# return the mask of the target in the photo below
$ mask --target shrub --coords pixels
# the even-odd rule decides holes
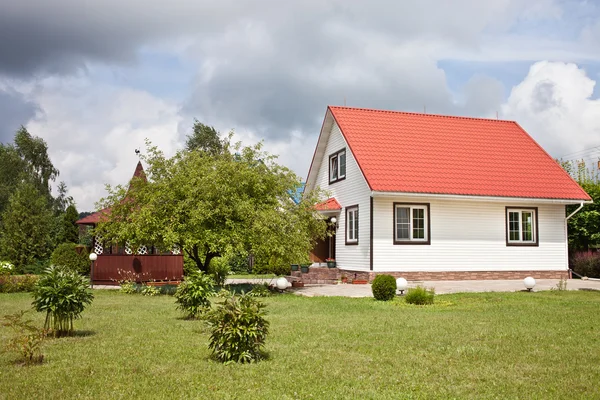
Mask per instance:
[[[120,284],[120,292],[124,293],[125,294],[136,294],[137,292],[137,286],[135,282],[131,281],[122,281]]]
[[[7,261],[0,261],[0,276],[3,276],[10,275],[15,272],[15,269],[13,264]]]
[[[416,288],[412,288],[408,289],[407,293],[405,296],[405,301],[410,304],[423,305],[434,304],[434,297],[435,293],[433,288],[431,289],[427,289],[418,285]]]
[[[23,362],[28,365],[42,362],[44,357],[41,351],[41,346],[47,335],[47,331],[39,328],[34,325],[32,320],[22,320],[26,311],[21,311],[14,314],[4,316],[4,321],[1,325],[11,328],[15,335],[13,338],[9,339],[6,346],[8,350],[14,350],[19,354]]]
[[[373,295],[376,300],[387,301],[391,300],[395,297],[396,291],[396,282],[393,276],[389,275],[382,274],[376,276],[372,283],[372,291]]]
[[[600,278],[600,254],[596,253],[577,253],[572,258],[570,262],[570,268],[575,272],[580,275],[589,277]]]
[[[214,357],[219,361],[227,363],[232,362],[249,363],[257,361],[264,357],[263,349],[268,331],[269,323],[264,317],[266,313],[264,309],[265,305],[254,298],[247,295],[231,296],[219,304],[217,308],[209,313],[207,319],[211,327],[211,331],[209,347],[213,352]]]
[[[231,272],[228,263],[227,259],[223,257],[219,257],[211,260],[208,270],[209,275],[213,278],[214,281],[217,286],[223,286],[227,277]]]
[[[51,264],[49,259],[40,259],[30,264],[21,266],[21,268],[18,268],[17,271],[20,274],[32,274],[39,275],[43,273],[45,269],[49,267]]]
[[[54,336],[60,336],[72,334],[73,329],[73,320],[79,318],[87,305],[91,304],[94,295],[88,290],[89,283],[89,279],[78,274],[78,273],[60,266],[51,266],[40,277],[34,289],[33,294],[34,298],[33,305],[37,312],[46,312],[46,316],[44,328],[48,330],[52,329]]]
[[[142,295],[147,296],[155,296],[161,294],[161,290],[158,288],[154,286],[148,285],[144,285],[141,291]]]
[[[257,284],[253,286],[251,290],[247,293],[248,296],[253,297],[267,297],[271,295],[271,290],[270,292],[268,283],[263,283],[265,284]]]
[[[59,245],[58,245],[51,255],[51,263],[54,265],[62,266],[83,275],[88,275],[90,271],[89,253],[83,247],[80,253],[76,252],[77,245],[74,243],[64,243]]]
[[[205,274],[200,271],[196,270],[185,277],[184,281],[180,284],[174,295],[176,299],[177,307],[185,313],[187,318],[196,318],[210,307],[210,302],[209,298],[214,295],[214,281],[210,276]]]
[[[5,275],[0,277],[0,293],[27,292],[32,292],[39,278],[39,275]]]

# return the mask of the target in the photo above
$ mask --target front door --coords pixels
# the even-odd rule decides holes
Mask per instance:
[[[313,249],[310,253],[310,261],[314,263],[325,263],[326,259],[330,258],[335,259],[335,244],[336,240],[335,233],[335,224],[330,223],[330,221],[328,218],[328,234],[323,240],[319,240]]]

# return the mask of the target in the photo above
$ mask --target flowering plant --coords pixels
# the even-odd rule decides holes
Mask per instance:
[[[0,261],[0,275],[10,275],[14,270],[14,265],[7,261]]]
[[[328,258],[324,261],[329,262],[335,262],[335,259],[333,258]]]

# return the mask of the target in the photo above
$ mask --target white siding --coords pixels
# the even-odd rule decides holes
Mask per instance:
[[[338,218],[338,226],[336,240],[336,260],[339,268],[351,270],[370,270],[370,255],[369,251],[370,241],[370,190],[338,126],[334,123],[331,130],[324,155],[316,179],[316,185],[322,189],[328,191],[330,196],[336,198],[343,208]],[[345,245],[345,239],[346,219],[344,214],[347,206],[359,205],[359,232],[358,245]],[[329,155],[334,153],[346,147],[346,179],[329,184]]]
[[[373,258],[374,271],[466,271],[567,270],[565,215],[565,206],[552,204],[518,204],[524,207],[538,207],[538,247],[506,246],[505,219],[505,207],[517,205],[513,203],[455,200],[422,197],[374,197]],[[393,202],[430,203],[431,245],[393,245]]]

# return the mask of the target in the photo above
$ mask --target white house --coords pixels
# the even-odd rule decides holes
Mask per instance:
[[[568,268],[567,225],[566,205],[589,203],[592,199],[516,122],[508,121],[330,106],[327,110],[307,179],[306,192],[318,187],[329,192],[332,197],[317,207],[327,218],[335,218],[336,235],[313,250],[313,261],[323,262],[327,257],[336,258],[338,268],[372,278],[375,273],[387,273],[412,279],[517,279],[530,275],[540,278],[564,277]]]

